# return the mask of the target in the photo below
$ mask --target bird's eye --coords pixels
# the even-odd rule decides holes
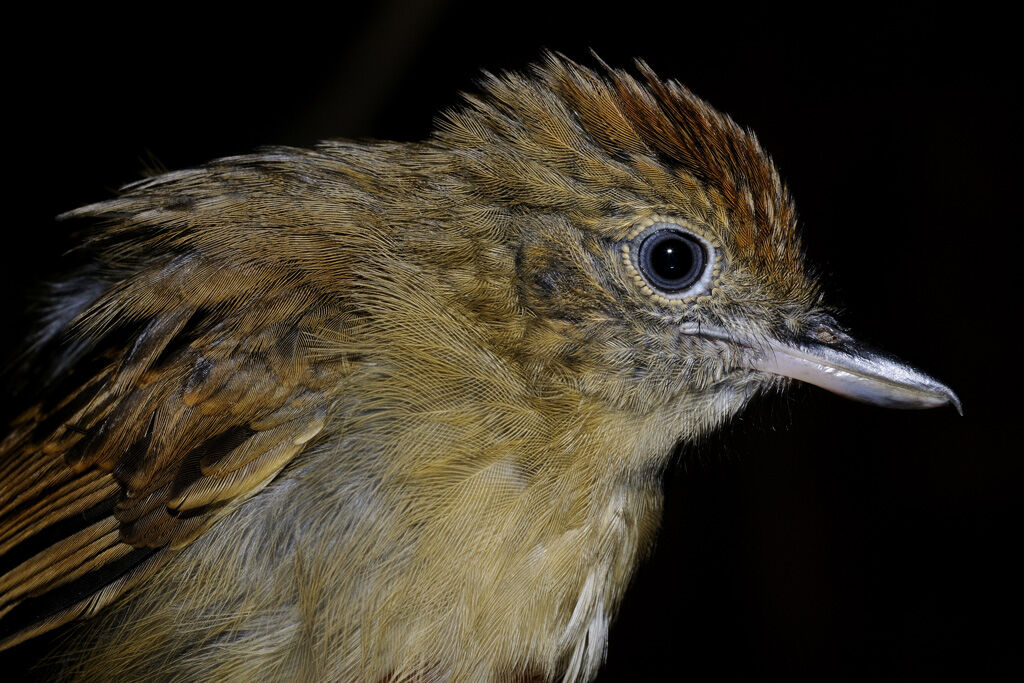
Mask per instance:
[[[651,286],[667,294],[676,294],[685,291],[700,280],[705,272],[708,260],[704,245],[692,236],[677,230],[663,229],[651,233],[641,241],[637,255],[637,264],[642,274]]]

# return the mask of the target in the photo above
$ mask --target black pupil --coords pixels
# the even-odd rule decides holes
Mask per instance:
[[[640,265],[653,285],[663,290],[676,291],[687,288],[699,279],[704,266],[704,251],[702,246],[694,239],[673,231],[662,231],[650,235],[641,246]]]

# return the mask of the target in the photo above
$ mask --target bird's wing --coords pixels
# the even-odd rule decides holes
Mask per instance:
[[[128,254],[133,263],[100,283],[82,281],[81,291],[102,290],[77,305],[72,295],[64,298],[65,353],[70,357],[43,391],[41,400],[18,418],[0,448],[0,650],[77,618],[90,617],[156,570],[176,550],[190,543],[216,520],[263,487],[322,431],[331,393],[345,373],[345,361],[319,355],[315,349],[326,319],[338,319],[333,304],[291,268],[244,254],[216,258],[188,243],[154,258]],[[156,192],[151,190],[103,206],[93,213],[144,216]],[[235,241],[239,249],[272,250],[255,238]]]
[[[298,348],[317,327],[309,315],[257,331],[243,339],[217,339],[214,329],[189,342],[191,311],[182,311],[150,320],[128,351],[99,353],[101,367],[50,403],[43,402],[23,416],[3,447],[0,543],[0,610],[5,630],[14,634],[7,646],[72,619],[94,614],[157,567],[168,552],[188,544],[234,504],[262,488],[322,430],[327,415],[322,375]]]

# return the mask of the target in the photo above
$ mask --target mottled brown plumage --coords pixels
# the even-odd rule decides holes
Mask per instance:
[[[675,83],[661,81],[639,63],[640,81],[622,71],[595,72],[552,55],[531,75],[488,76],[483,93],[446,117],[430,140],[414,144],[330,142],[311,150],[275,149],[144,180],[114,199],[69,213],[82,226],[87,267],[58,288],[38,342],[40,399],[18,418],[0,449],[0,624],[8,646],[85,617],[58,666],[82,680],[132,680],[154,676],[184,680],[588,680],[604,657],[608,624],[659,523],[661,474],[675,443],[696,438],[735,414],[756,393],[797,376],[870,401],[920,406],[956,400],[948,390],[919,375],[894,377],[893,362],[866,353],[836,327],[803,263],[790,196],[754,137]],[[637,257],[638,244],[658,230],[679,231],[705,251],[705,281],[685,297],[659,290]],[[863,370],[869,389],[830,385],[804,366],[825,347]]]

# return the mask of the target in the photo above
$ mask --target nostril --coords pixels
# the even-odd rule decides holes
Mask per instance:
[[[820,342],[824,344],[831,345],[836,344],[839,340],[839,336],[834,329],[826,325],[821,325],[814,331],[814,337]]]

